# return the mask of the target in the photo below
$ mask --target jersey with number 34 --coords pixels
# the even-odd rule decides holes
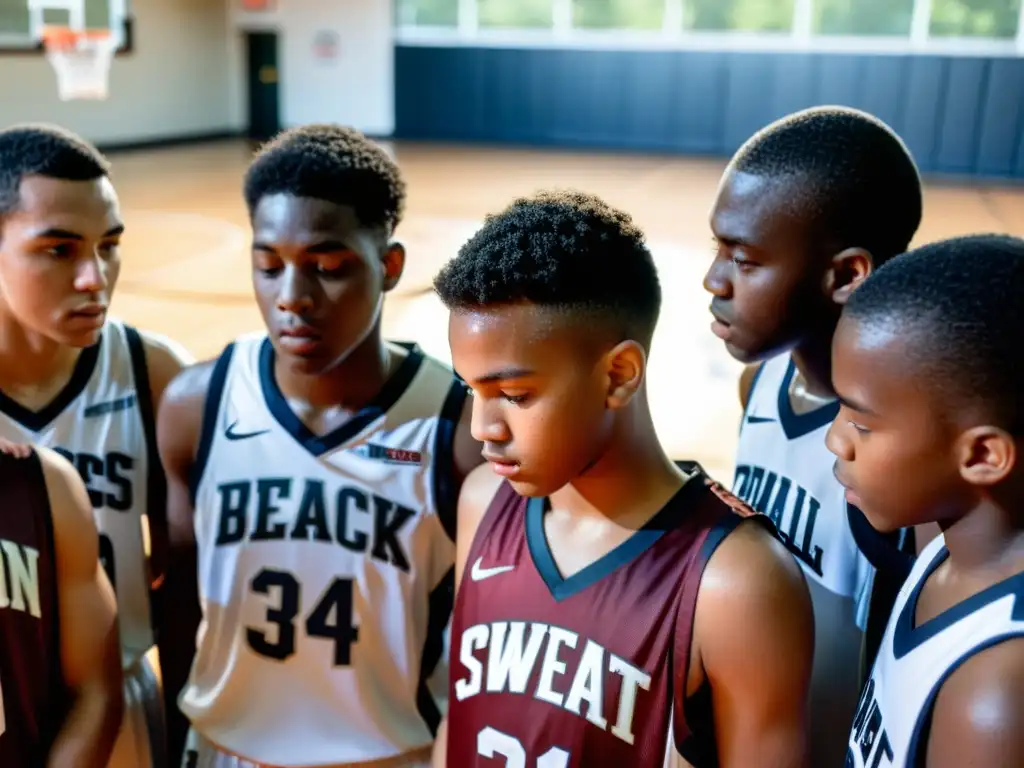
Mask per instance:
[[[275,382],[273,348],[264,335],[241,338],[223,354],[213,370],[197,460],[199,480],[194,503],[203,617],[191,677],[181,696],[181,706],[199,735],[230,753],[260,764],[312,766],[383,759],[430,745],[444,708],[443,696],[432,696],[431,675],[443,675],[443,634],[450,616],[454,549],[443,511],[454,510],[452,436],[466,396],[465,388],[446,367],[408,346],[401,365],[375,400],[329,435],[313,435],[292,412]]]
[[[450,767],[589,768],[596,766],[661,768],[677,749],[698,768],[714,765],[714,734],[709,711],[688,722],[694,711],[684,699],[694,610],[703,568],[719,543],[744,519],[738,502],[699,473],[693,475],[671,501],[643,528],[603,557],[566,579],[559,573],[544,533],[545,499],[519,497],[506,482],[500,487],[476,534],[459,587],[453,619],[447,757]]]

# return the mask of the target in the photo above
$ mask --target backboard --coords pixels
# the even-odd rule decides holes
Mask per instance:
[[[0,54],[37,52],[42,53],[42,30],[45,24],[67,26],[77,30],[94,29],[111,29],[116,40],[118,51],[123,52],[131,49],[130,0],[0,0]]]

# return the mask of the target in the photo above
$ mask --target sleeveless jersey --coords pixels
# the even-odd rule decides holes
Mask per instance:
[[[198,734],[224,750],[253,762],[295,766],[372,761],[423,748],[432,742],[445,704],[432,694],[430,677],[447,669],[441,661],[452,602],[456,489],[453,480],[453,438],[468,391],[451,370],[407,345],[406,358],[372,402],[328,435],[314,435],[291,410],[275,380],[273,346],[263,333],[242,337],[226,349],[212,371],[196,464],[194,503],[202,618],[191,676],[179,702]]]
[[[942,686],[953,672],[972,656],[1000,642],[1024,636],[1024,572],[1019,573],[976,594],[920,625],[915,621],[918,599],[924,584],[949,555],[941,533],[925,547],[900,591],[870,678],[863,691],[850,734],[845,768],[923,768],[926,759],[929,727],[933,706]]]
[[[109,318],[96,345],[82,351],[68,384],[48,405],[37,411],[29,410],[0,392],[0,437],[47,446],[67,458],[77,469],[87,487],[100,535],[100,557],[117,596],[120,636],[126,666],[140,658],[154,643],[150,614],[149,577],[144,529],[148,526],[147,509],[163,504],[164,478],[156,447],[155,426],[144,347],[136,329]]]
[[[709,687],[687,700],[686,686],[695,604],[704,567],[721,541],[743,518],[726,504],[727,491],[711,489],[706,475],[698,471],[660,512],[625,542],[569,578],[561,577],[544,533],[545,498],[521,498],[507,482],[500,486],[474,537],[458,592],[453,620],[447,755],[448,765],[462,767],[504,765],[520,768],[585,768],[598,765],[661,768],[677,749],[697,768],[716,765]]]
[[[841,762],[846,727],[854,713],[863,678],[861,667],[862,647],[875,570],[855,540],[843,489],[833,474],[835,457],[825,446],[825,436],[840,407],[837,401],[801,415],[793,412],[788,393],[796,369],[789,355],[780,355],[763,363],[751,389],[739,437],[733,493],[774,522],[779,536],[804,569],[811,595],[815,619],[815,656],[811,688],[812,763],[816,765],[835,765]]]
[[[57,581],[51,513],[46,485],[38,456],[34,453],[26,459],[16,459],[0,453],[0,493],[4,497],[0,512],[0,658],[0,764],[7,768],[29,768],[42,765],[66,715],[71,699],[64,685],[60,662],[60,650]]]

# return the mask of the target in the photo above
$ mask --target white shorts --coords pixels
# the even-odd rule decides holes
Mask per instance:
[[[124,718],[107,768],[166,768],[166,748],[164,738],[164,718],[162,684],[156,648],[154,647],[136,662],[124,670]]]
[[[229,754],[190,729],[187,737],[185,750],[181,768],[288,768],[288,766],[272,766],[267,764],[257,763]],[[390,758],[362,762],[323,766],[319,768],[431,768],[431,759],[432,745],[423,749]]]

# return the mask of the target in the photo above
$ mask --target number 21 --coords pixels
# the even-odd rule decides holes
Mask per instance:
[[[527,756],[524,748],[518,739],[488,726],[478,733],[477,742],[478,754],[486,758],[502,757],[506,758],[506,768],[527,768]],[[568,768],[570,757],[569,753],[557,747],[553,747],[536,760],[536,768]]]

